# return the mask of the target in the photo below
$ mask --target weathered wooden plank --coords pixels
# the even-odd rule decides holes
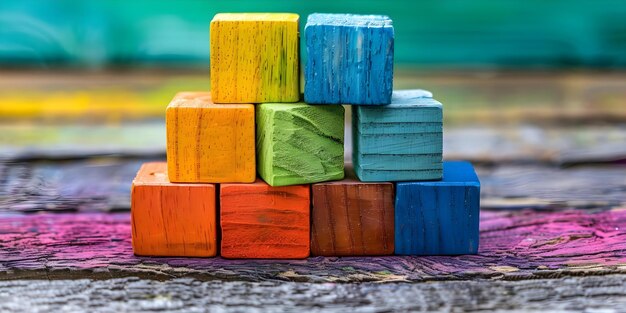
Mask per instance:
[[[105,211],[128,210],[130,202],[129,194],[131,181],[144,160],[124,159],[89,159],[77,161],[57,162],[8,163],[0,162],[0,212],[65,211]],[[561,168],[539,165],[501,165],[497,166],[476,166],[477,171],[482,184],[481,201],[482,208],[503,209],[569,207],[585,208],[604,207],[617,207],[626,205],[626,168],[622,166],[585,166],[569,168]]]
[[[549,163],[557,165],[567,165],[581,163],[608,162],[626,160],[626,130],[626,126],[580,126],[563,128],[559,127],[543,127],[535,125],[521,125],[513,127],[506,125],[492,127],[490,126],[469,125],[462,127],[444,127],[444,159],[464,159],[476,162],[499,163]]]
[[[347,284],[323,284],[296,282],[269,282],[255,283],[235,281],[200,281],[192,279],[175,279],[162,281],[133,278],[122,278],[102,280],[81,279],[73,280],[20,280],[0,281],[0,312],[49,311],[82,311],[88,307],[90,312],[204,312],[208,311],[231,312],[269,311],[284,312],[412,312],[416,311],[441,312],[459,311],[468,312],[555,312],[579,312],[583,311],[606,312],[620,312],[626,304],[626,275],[607,275],[594,277],[575,277],[518,281],[499,281],[485,280],[433,282],[426,284],[383,284],[369,283]]]
[[[252,103],[275,102],[298,102],[300,97],[299,40],[299,18],[298,14],[282,13],[221,13],[216,15],[211,22],[210,31],[211,86],[214,102],[219,103]]]
[[[214,183],[231,182],[251,183],[256,179],[255,144],[255,109],[253,104],[231,104],[223,105],[213,103],[210,92],[181,92],[176,95],[167,107],[166,119],[168,176],[170,181],[181,183]]]
[[[344,110],[343,106],[325,105],[309,105],[303,102],[294,104],[276,103],[264,103],[257,106],[256,116],[257,156],[257,165],[259,176],[272,186],[279,186],[294,185],[341,179],[344,177]]]
[[[506,165],[505,166],[483,167],[478,169],[478,174],[483,187],[481,191],[481,207],[486,208],[513,208],[536,207],[543,208],[548,207],[577,207],[581,208],[608,207],[626,206],[626,166],[585,166],[569,168],[558,168],[538,166]]]
[[[270,186],[259,178],[253,183],[249,184],[220,184],[220,190],[221,250],[220,255],[225,258],[256,259],[260,258],[275,259],[296,259],[308,257],[310,252],[310,185],[299,185],[276,187]]]
[[[96,158],[77,161],[55,162],[12,163],[0,162],[0,211],[29,212],[45,210],[54,211],[107,211],[128,210],[130,206],[130,193],[131,183],[142,163],[147,160]]]
[[[304,97],[306,102],[318,104],[340,104],[373,105],[390,104],[393,85],[394,31],[391,19],[384,15],[323,14],[315,13],[308,16],[304,32],[307,54],[304,73],[305,79]]]
[[[0,161],[8,162],[12,161],[16,162],[38,160],[61,160],[94,157],[139,157],[148,158],[165,156],[166,147],[165,128],[164,120],[131,123],[113,124],[37,124],[0,122]],[[161,106],[160,111],[165,111]]]
[[[217,186],[213,184],[190,184],[172,183],[168,180],[167,171],[167,164],[163,162],[150,162],[142,166],[132,184],[131,199],[131,219],[133,252],[138,255],[155,256],[172,256],[205,257],[215,256],[218,250],[217,243]]]
[[[403,256],[326,258],[315,257],[304,260],[229,260],[221,258],[158,258],[134,256],[131,249],[129,215],[125,213],[105,214],[98,213],[67,214],[5,215],[0,219],[0,275],[2,279],[90,277],[106,278],[123,276],[164,277],[192,276],[196,277],[261,281],[277,279],[295,281],[322,282],[463,280],[483,278],[512,280],[626,273],[626,210],[619,209],[592,213],[576,210],[556,212],[539,212],[527,210],[499,212],[482,211],[479,255],[418,257]]]

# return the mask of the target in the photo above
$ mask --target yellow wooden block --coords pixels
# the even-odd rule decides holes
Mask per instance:
[[[300,95],[299,50],[298,15],[286,13],[223,13],[215,15],[210,26],[210,44],[211,82],[212,96],[215,103],[252,103],[275,102],[298,102]]]
[[[212,183],[233,182],[250,183],[255,181],[256,175],[255,150],[255,119],[254,104],[230,104],[226,105],[214,104],[209,92],[182,92],[177,94],[167,108],[166,113],[168,175],[171,182],[204,183]]]

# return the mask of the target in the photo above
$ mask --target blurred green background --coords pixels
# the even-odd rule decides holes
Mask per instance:
[[[39,68],[61,67],[98,69],[112,67],[155,67],[198,68],[207,67],[209,58],[208,31],[211,18],[217,12],[265,11],[270,12],[295,12],[300,14],[303,28],[307,14],[314,12],[341,12],[387,14],[394,20],[396,35],[396,64],[403,67],[471,69],[564,68],[578,67],[591,68],[626,68],[626,1],[620,0],[534,0],[514,1],[508,0],[370,1],[356,0],[280,1],[258,0],[236,1],[181,0],[175,1],[133,0],[25,0],[13,1],[0,1],[0,67]]]

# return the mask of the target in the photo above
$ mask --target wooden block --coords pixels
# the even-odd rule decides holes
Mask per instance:
[[[222,13],[216,15],[210,23],[210,44],[211,84],[213,99],[216,103],[250,103],[273,102],[298,102],[300,97],[299,46],[299,18],[298,14],[278,13]]]
[[[397,183],[396,188],[395,213],[395,253],[401,255],[445,255],[476,254],[478,250],[479,236],[479,214],[480,182],[470,162],[444,162],[444,172],[442,181]]]
[[[352,173],[352,169],[346,169],[347,178],[340,181],[312,184],[312,224],[311,251],[312,255],[334,256],[390,255],[394,252],[394,183],[368,183],[360,182]]]
[[[252,182],[256,179],[254,112],[254,106],[250,104],[230,104],[226,105],[214,104],[211,100],[211,95],[207,92],[184,92],[176,95],[167,108],[166,115],[167,141],[167,155],[169,179],[173,182],[206,183],[237,182]]]
[[[344,108],[340,106],[310,105],[303,103],[292,104],[270,103],[265,103],[257,106],[256,123],[258,169],[259,175],[271,186],[294,185],[342,179],[344,176]]]
[[[306,103],[329,104],[379,105],[390,104],[393,86],[394,31],[391,19],[387,16],[369,15],[334,14],[310,14],[304,31],[307,53],[305,69],[305,90],[304,95]]]
[[[280,187],[272,187],[259,179],[252,184],[220,184],[220,213],[222,234],[221,241],[221,255],[226,258],[262,258],[281,259],[304,258],[309,257],[310,247],[310,185],[303,185]]]
[[[206,257],[216,256],[217,252],[216,211],[216,186],[212,184],[173,184],[168,181],[165,162],[145,163],[140,169],[132,183],[131,198],[131,211],[132,245],[135,255],[154,256],[173,256]]]
[[[386,106],[354,106],[353,111],[353,161],[357,177],[363,181],[412,181],[441,179],[442,173],[442,148],[443,144],[442,129],[442,104],[432,98],[432,94],[423,90],[394,91],[392,103]]]

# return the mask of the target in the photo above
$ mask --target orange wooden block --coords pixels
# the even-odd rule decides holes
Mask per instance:
[[[258,178],[253,184],[220,184],[220,213],[222,234],[221,243],[221,255],[226,258],[261,258],[284,259],[305,258],[309,256],[310,250],[310,185],[298,185],[278,187],[272,187]]]
[[[132,244],[134,253],[138,255],[155,256],[184,256],[205,257],[216,256],[217,252],[216,209],[216,186],[212,184],[173,184],[168,181],[165,162],[145,163],[140,169],[132,184],[131,197],[131,210]]]
[[[166,115],[167,143],[167,155],[169,178],[171,182],[202,183],[240,182],[251,183],[256,179],[255,144],[255,113],[253,104],[232,104],[224,105],[212,103],[210,92],[183,92],[176,95],[167,108]]]

